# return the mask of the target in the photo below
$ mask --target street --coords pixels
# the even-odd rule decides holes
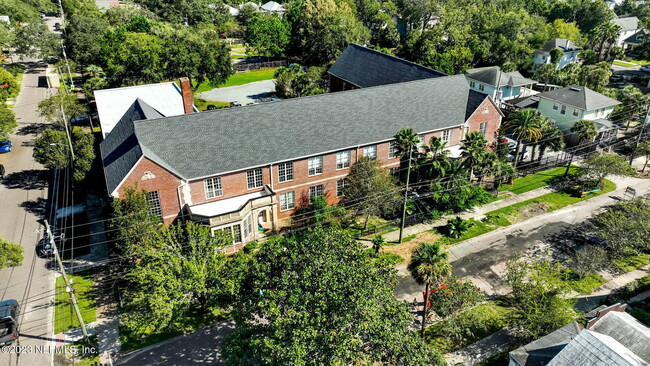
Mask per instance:
[[[24,248],[24,259],[21,266],[2,270],[0,281],[1,300],[15,299],[20,303],[21,313],[18,318],[20,338],[12,345],[19,346],[23,353],[19,355],[13,352],[0,354],[0,365],[52,365],[53,353],[43,352],[44,347],[55,346],[52,336],[54,293],[54,272],[46,268],[47,260],[36,257],[35,246],[41,236],[42,225],[38,222],[44,218],[48,197],[48,172],[32,159],[33,141],[39,131],[46,123],[37,110],[38,102],[48,97],[51,93],[45,85],[45,64],[29,63],[22,82],[22,88],[13,110],[19,123],[17,133],[10,137],[14,147],[11,152],[0,155],[0,163],[6,167],[5,177],[0,183],[0,206],[2,210],[0,221],[0,236],[11,242],[19,244]]]

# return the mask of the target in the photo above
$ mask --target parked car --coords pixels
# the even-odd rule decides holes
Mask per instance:
[[[2,140],[4,141],[0,141],[0,153],[6,153],[11,151],[12,143],[10,140]]]
[[[60,23],[56,22],[58,23],[53,24],[55,25],[53,26],[54,30],[59,31],[61,27]]]
[[[640,68],[640,70],[646,72],[650,72],[650,64],[646,65],[645,65]]]
[[[519,162],[520,161],[525,160],[530,158],[529,152],[525,151],[524,152],[520,152]],[[511,153],[512,154],[508,154],[506,157],[508,161],[514,161],[515,158],[513,154]]]
[[[17,328],[18,328],[17,320],[19,312],[19,303],[15,300],[11,299],[0,302],[0,345],[4,346],[15,341],[18,336]]]
[[[41,239],[37,245],[37,253],[40,258],[46,257],[50,257],[54,255],[54,248],[51,243],[50,237],[46,235],[46,236]],[[54,231],[53,236],[56,247],[58,251],[61,251],[64,243],[65,243],[65,234],[60,234]]]

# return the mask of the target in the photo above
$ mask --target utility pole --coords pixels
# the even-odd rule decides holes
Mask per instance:
[[[60,44],[62,49],[62,54],[63,54],[67,69],[71,84],[70,88],[71,90],[74,89],[74,83],[73,79],[69,65],[65,49],[64,45],[62,40],[60,40]]]
[[[412,155],[412,146],[410,146],[409,151],[409,155],[407,172],[406,181],[405,193],[404,194],[403,209],[401,223],[399,235],[399,243],[402,243],[403,237],[403,232],[405,224],[406,214],[406,208],[408,195],[408,191],[410,178],[411,165]]]
[[[568,176],[571,164],[572,164],[576,149],[575,148],[571,150],[571,153],[568,164],[567,163],[566,169],[564,173],[564,177]]]
[[[68,121],[62,104],[60,107],[63,119],[63,123],[65,128],[68,139],[69,146],[72,159],[73,162],[75,158],[72,142],[71,139],[71,135],[68,126]]]
[[[631,152],[630,155],[629,164],[632,165],[634,159],[635,151],[637,148],[639,144],[645,128],[647,119],[648,119],[650,112],[650,104],[646,109],[646,113],[643,120],[641,124],[641,128],[637,137],[634,148]]]
[[[45,225],[50,244],[52,246],[55,257],[66,286],[66,292],[69,293],[72,305],[75,312],[81,328],[83,336],[88,340],[88,335],[87,330],[79,309],[77,300],[72,287],[68,280],[63,264],[59,255],[58,249],[51,231],[48,221],[44,220]]]

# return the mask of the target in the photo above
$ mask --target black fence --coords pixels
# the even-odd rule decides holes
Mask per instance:
[[[261,69],[268,68],[282,67],[287,65],[287,60],[279,60],[277,61],[256,62],[254,63],[240,63],[233,65],[233,67],[236,73],[248,72]]]

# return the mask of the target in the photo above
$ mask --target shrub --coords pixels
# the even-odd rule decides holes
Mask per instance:
[[[604,248],[592,245],[585,245],[576,250],[571,256],[571,266],[580,279],[604,267],[608,264],[608,257],[605,249]]]
[[[454,219],[449,219],[445,228],[445,232],[447,236],[458,239],[464,232],[468,230],[470,225],[468,221],[464,220],[457,215]]]

